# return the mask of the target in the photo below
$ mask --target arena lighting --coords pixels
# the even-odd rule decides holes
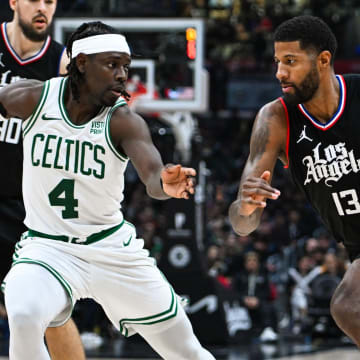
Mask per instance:
[[[186,40],[189,41],[196,40],[197,36],[197,32],[195,28],[187,28],[186,31]]]
[[[187,42],[187,55],[189,59],[194,60],[196,57],[196,44],[195,40],[192,40]]]
[[[196,29],[192,28],[187,28],[186,30],[187,50],[187,55],[189,59],[194,60],[196,57],[196,40],[197,34]]]

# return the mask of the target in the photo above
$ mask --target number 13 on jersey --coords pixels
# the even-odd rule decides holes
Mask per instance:
[[[332,196],[337,209],[338,213],[340,216],[356,214],[360,213],[360,206],[359,199],[357,193],[355,189],[348,189],[350,190],[345,190],[340,192],[336,192],[332,193]]]

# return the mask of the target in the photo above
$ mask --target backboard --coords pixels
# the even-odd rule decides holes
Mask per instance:
[[[128,92],[137,91],[133,84],[140,85],[142,95],[137,99],[136,112],[164,112],[187,111],[197,113],[206,111],[208,107],[208,77],[204,65],[204,22],[200,19],[168,19],[160,18],[144,19],[134,18],[130,19],[114,18],[56,18],[54,22],[54,38],[61,43],[65,44],[71,32],[84,22],[101,21],[113,27],[126,36],[131,50],[133,59],[129,76]]]

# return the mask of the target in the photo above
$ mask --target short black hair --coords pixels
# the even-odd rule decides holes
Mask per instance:
[[[318,17],[307,15],[294,17],[288,20],[279,25],[275,31],[274,36],[274,42],[284,42],[299,41],[301,49],[306,50],[311,48],[317,52],[318,54],[326,50],[331,53],[331,65],[333,65],[335,55],[337,48],[337,41],[331,29],[323,20]]]
[[[117,34],[118,32],[112,27],[100,21],[95,21],[91,22],[88,22],[81,25],[72,33],[67,42],[66,48],[67,54],[70,58],[70,62],[67,66],[67,68],[70,84],[74,99],[78,100],[79,98],[78,84],[84,81],[83,74],[79,72],[78,67],[77,69],[75,58],[72,58],[72,46],[74,41],[88,37],[97,35],[106,34]],[[121,94],[126,100],[130,100],[130,94],[124,90]]]

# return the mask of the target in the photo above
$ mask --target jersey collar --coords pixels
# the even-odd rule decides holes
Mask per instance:
[[[18,55],[11,45],[7,35],[7,31],[6,28],[7,24],[8,23],[4,22],[1,25],[1,31],[4,42],[9,52],[12,56],[17,62],[18,64],[22,65],[26,65],[35,61],[39,60],[46,52],[50,44],[51,38],[52,37],[48,36],[47,37],[42,47],[39,51],[39,52],[29,58],[23,59]]]
[[[337,111],[335,113],[331,119],[326,123],[325,124],[320,122],[311,115],[305,108],[303,104],[298,104],[299,109],[305,117],[309,119],[312,124],[317,128],[325,131],[326,130],[332,127],[338,121],[342,114],[345,108],[346,98],[346,85],[344,80],[342,76],[340,75],[336,75],[336,77],[339,83],[340,91],[340,99]]]

